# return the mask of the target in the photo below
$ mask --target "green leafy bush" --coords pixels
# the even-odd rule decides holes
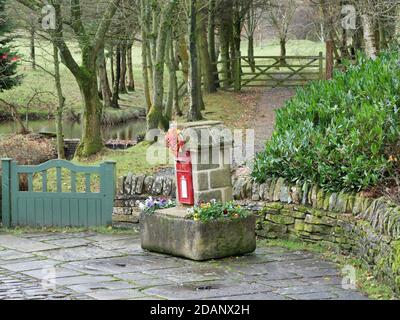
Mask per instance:
[[[397,158],[400,150],[399,139],[400,135],[399,116],[400,100],[400,53],[396,52],[384,52],[374,61],[361,56],[357,65],[347,65],[347,73],[335,73],[334,80],[316,82],[303,89],[298,90],[296,96],[287,103],[285,107],[277,111],[277,121],[275,131],[271,140],[267,142],[265,151],[257,155],[253,175],[261,183],[271,176],[283,177],[293,182],[300,181],[314,182],[329,191],[350,190],[359,191],[378,184],[398,171],[399,163]]]

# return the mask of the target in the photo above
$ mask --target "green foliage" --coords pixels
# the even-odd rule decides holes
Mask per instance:
[[[18,63],[19,59],[16,53],[9,44],[13,40],[8,34],[10,31],[10,27],[7,20],[5,13],[5,0],[0,0],[0,92],[11,89],[13,87],[19,84],[21,80],[21,76],[17,75],[17,71]]]
[[[316,183],[325,189],[330,191],[349,190],[358,191],[379,184],[384,177],[391,176],[399,165],[397,157],[399,144],[400,71],[400,56],[398,51],[382,53],[375,61],[360,57],[357,65],[347,65],[347,73],[336,73],[334,80],[316,82],[305,88],[298,90],[296,96],[287,103],[285,107],[277,112],[277,122],[273,137],[266,145],[266,150],[257,156],[253,176],[262,183],[269,175],[283,177],[291,181],[306,181]]]
[[[228,202],[224,203],[220,202],[212,201],[208,203],[202,203],[194,207],[190,212],[192,217],[195,221],[199,221],[206,222],[219,219],[236,219],[243,218],[248,216],[249,212],[240,206],[237,205],[232,202]]]

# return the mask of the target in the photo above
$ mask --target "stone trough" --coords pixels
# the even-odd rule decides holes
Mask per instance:
[[[256,221],[254,214],[242,219],[224,220],[217,220],[205,223],[204,222],[187,219],[187,210],[183,208],[172,208],[170,209],[160,210],[153,214],[141,213],[140,223],[141,229],[141,243],[143,249],[151,251],[190,259],[200,261],[241,255],[254,252],[256,248],[256,235],[255,231]]]

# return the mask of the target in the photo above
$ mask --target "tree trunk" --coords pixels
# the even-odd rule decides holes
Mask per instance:
[[[249,62],[251,69],[253,73],[256,72],[255,64],[254,51],[254,35],[250,35],[248,38],[248,52]]]
[[[286,65],[286,60],[285,58],[287,54],[286,43],[286,37],[285,39],[284,37],[280,39],[280,58],[281,56],[280,64],[282,65]]]
[[[56,112],[56,123],[57,145],[57,151],[59,159],[65,159],[64,139],[63,132],[63,111],[65,103],[65,99],[63,95],[61,83],[60,71],[59,66],[60,65],[59,58],[59,51],[57,45],[53,42],[53,48],[54,70],[55,84],[57,93],[58,101],[58,106]]]
[[[220,37],[221,59],[221,71],[220,82],[222,82],[221,88],[228,88],[230,84],[231,80],[230,73],[231,73],[230,54],[230,35],[231,31],[230,24],[225,22],[222,23],[220,33]]]
[[[213,68],[209,53],[209,47],[207,37],[207,32],[205,23],[206,21],[205,17],[200,13],[197,19],[197,35],[199,58],[200,56],[201,71],[203,82],[204,90],[208,93],[212,93],[216,92],[216,88],[214,80]]]
[[[190,68],[189,64],[189,60],[188,49],[187,44],[183,36],[178,41],[178,50],[180,59],[182,66],[182,71],[185,82],[188,84],[189,78],[189,68]]]
[[[183,115],[179,105],[179,92],[177,76],[176,72],[178,69],[176,62],[176,56],[174,48],[174,42],[171,43],[170,52],[170,57],[173,71],[172,78],[174,94],[173,99],[173,107],[175,114],[179,117]]]
[[[400,42],[400,4],[398,4],[396,9],[395,30],[395,40],[398,42]]]
[[[193,121],[197,121],[202,119],[201,111],[200,110],[201,106],[199,105],[200,99],[201,90],[199,88],[198,82],[200,81],[200,77],[198,67],[198,59],[196,38],[197,18],[197,0],[190,0],[189,21],[189,53],[190,69],[189,82],[190,104],[187,119],[189,122]]]
[[[216,0],[209,0],[209,5],[208,28],[208,36],[209,56],[210,56],[212,72],[214,80],[214,85],[216,88],[219,87],[219,79],[217,62],[218,56],[216,50],[216,42],[215,35],[216,23],[215,19],[216,13]]]
[[[147,9],[147,5],[146,0],[141,0],[141,16],[142,28],[141,26],[142,42],[141,44],[142,48],[142,65],[143,81],[144,93],[146,105],[146,110],[147,110],[146,114],[148,114],[151,108],[152,103],[151,101],[151,97],[149,79],[149,74],[148,57],[150,56],[150,52],[148,50],[148,32]]]
[[[127,66],[127,48],[126,43],[123,43],[121,46],[120,59],[121,57],[120,66],[120,82],[119,87],[120,87],[119,91],[124,94],[128,93],[128,92],[126,84]]]
[[[174,74],[177,70],[174,70],[174,64],[170,56],[171,48],[173,48],[173,40],[171,34],[168,38],[168,48],[166,51],[166,62],[168,69],[169,80],[168,83],[168,92],[164,115],[166,121],[170,122],[172,118],[173,105],[174,97]]]
[[[111,107],[112,105],[112,93],[110,87],[107,73],[106,62],[104,53],[104,49],[103,49],[99,51],[98,60],[98,66],[99,76],[101,91],[103,99],[103,103],[104,107]]]
[[[115,108],[119,108],[119,96],[120,88],[121,66],[121,45],[116,46],[116,59],[115,78],[113,88],[112,103],[112,107]]]
[[[89,73],[87,78],[79,81],[79,85],[84,102],[85,105],[83,121],[83,136],[76,152],[76,157],[87,157],[96,153],[103,148],[104,145],[102,140],[101,127],[102,109],[102,105],[98,97],[97,90],[97,83],[95,73]]]
[[[32,22],[32,24],[30,28],[30,56],[32,68],[34,70],[36,70],[36,59],[35,40],[35,32],[36,34],[34,22]]]
[[[131,44],[129,44],[127,48],[127,57],[128,75],[128,88],[127,86],[128,91],[135,91],[135,84],[133,70],[133,64],[132,49],[133,45]]]
[[[110,61],[111,77],[111,83],[114,84],[115,82],[115,75],[114,66],[115,68],[114,59],[114,47],[112,46],[109,51],[110,55]]]
[[[168,1],[162,10],[160,23],[159,24],[158,34],[156,48],[156,57],[154,66],[153,85],[153,104],[150,111],[147,116],[147,129],[150,130],[158,128],[165,125],[163,118],[163,108],[164,86],[164,70],[165,58],[166,44],[171,25],[170,22],[172,13],[175,7],[176,1]]]
[[[364,33],[365,51],[368,56],[372,59],[376,59],[377,55],[377,50],[375,40],[375,34],[373,28],[373,20],[372,18],[369,14],[366,13],[362,14],[362,22]]]

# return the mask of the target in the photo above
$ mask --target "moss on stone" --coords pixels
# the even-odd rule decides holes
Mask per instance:
[[[281,215],[277,215],[267,214],[266,217],[266,219],[273,222],[277,224],[281,224],[286,225],[294,224],[295,220],[293,217],[290,217]]]

